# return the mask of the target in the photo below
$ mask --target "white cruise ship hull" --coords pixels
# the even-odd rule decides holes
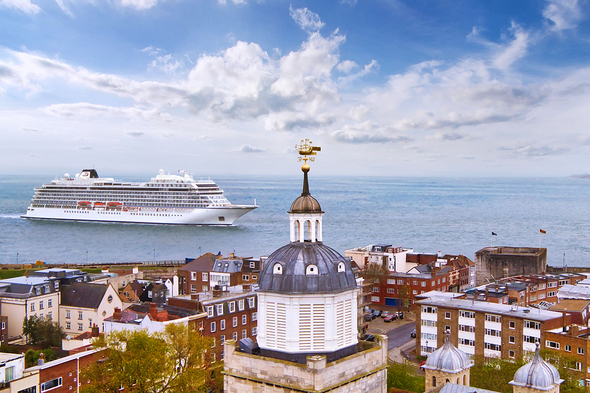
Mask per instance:
[[[135,211],[112,210],[106,209],[62,208],[28,207],[26,214],[20,217],[31,219],[66,220],[103,222],[182,225],[204,225],[227,226],[232,225],[234,221],[258,206],[252,205],[232,205],[227,207],[189,209],[167,208],[140,208]]]

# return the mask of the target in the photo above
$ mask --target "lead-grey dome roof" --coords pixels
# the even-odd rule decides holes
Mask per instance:
[[[555,384],[559,384],[564,381],[560,377],[558,370],[552,365],[544,361],[539,354],[539,346],[537,342],[537,349],[532,361],[519,368],[515,374],[513,380],[509,384],[543,390],[550,390]]]
[[[278,249],[271,254],[260,273],[258,283],[260,291],[287,294],[340,293],[357,287],[355,278],[349,261],[333,249],[320,242],[293,242]],[[309,270],[315,268],[315,274],[308,274]]]
[[[443,346],[434,351],[428,356],[423,368],[433,370],[441,371],[449,373],[458,373],[472,366],[469,356],[464,352],[453,346],[449,339],[449,334],[447,334]]]

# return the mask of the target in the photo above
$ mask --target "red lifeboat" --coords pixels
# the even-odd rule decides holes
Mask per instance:
[[[105,203],[103,202],[95,202],[94,205],[94,207],[105,207]]]
[[[91,202],[89,201],[79,201],[78,204],[80,206],[90,206],[91,204]]]

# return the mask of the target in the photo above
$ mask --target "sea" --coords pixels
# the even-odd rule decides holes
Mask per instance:
[[[314,176],[310,173],[310,191],[323,208],[323,242],[343,254],[346,249],[376,244],[385,244],[413,249],[417,253],[463,254],[473,260],[476,251],[489,246],[508,246],[547,247],[549,265],[590,267],[590,180],[572,177],[554,178],[434,178]],[[0,175],[0,263],[33,263],[38,260],[51,264],[65,263],[80,264],[182,260],[196,257],[207,252],[248,257],[266,256],[289,242],[289,222],[287,213],[293,200],[301,194],[302,177],[258,176],[217,176],[213,178],[231,202],[237,204],[256,204],[260,207],[242,217],[231,227],[126,224],[29,220],[19,217],[26,212],[35,188],[52,180],[53,176],[16,176]],[[150,175],[122,180],[143,181],[150,179]]]

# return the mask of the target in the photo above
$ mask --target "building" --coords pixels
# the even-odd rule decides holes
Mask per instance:
[[[590,387],[590,330],[586,327],[573,324],[563,327],[550,330],[546,334],[542,345],[546,348],[573,359],[574,363],[571,368],[578,371],[579,379],[584,386]]]
[[[498,247],[487,247],[480,250],[475,253],[475,257],[477,284],[482,284],[507,277],[519,275],[545,273],[547,269],[547,248],[518,247],[500,246]]]
[[[505,359],[520,358],[527,352],[535,352],[535,343],[544,341],[546,331],[564,326],[569,320],[569,316],[565,316],[559,312],[519,307],[502,304],[464,299],[431,293],[429,297],[415,302],[420,308],[416,313],[417,317],[416,326],[416,348],[420,348],[420,355],[425,356],[443,344],[444,331],[451,331],[450,341],[461,350],[470,355],[490,357],[500,357]]]
[[[86,331],[90,331],[94,325],[98,326],[101,332],[103,331],[103,322],[105,318],[113,315],[115,308],[122,308],[122,302],[113,286],[109,284],[76,283],[64,286],[61,292],[61,303],[59,306],[59,322],[65,333],[74,336]]]
[[[104,333],[106,334],[115,331],[131,330],[129,331],[147,330],[149,334],[156,332],[163,332],[168,324],[174,323],[189,324],[195,328],[199,325],[197,321],[206,317],[206,313],[199,312],[194,310],[167,305],[158,305],[155,303],[139,304],[132,305],[124,310],[115,307],[114,314],[104,320]]]
[[[407,263],[406,258],[407,254],[414,251],[411,249],[406,249],[402,247],[397,247],[387,244],[382,244],[378,245],[369,245],[365,247],[360,247],[352,249],[346,250],[344,256],[350,258],[359,268],[364,269],[370,264],[374,263],[380,266],[386,266],[388,271],[393,272],[405,272],[417,264],[415,263]]]
[[[225,343],[224,392],[279,392],[328,391],[335,393],[359,391],[386,393],[387,336],[378,336],[375,343],[365,342],[359,343],[357,337],[357,303],[360,291],[349,260],[322,242],[322,211],[319,202],[310,195],[307,174],[310,166],[305,163],[302,168],[304,175],[302,194],[292,204],[289,213],[290,243],[278,249],[269,256],[261,270],[258,282],[258,309],[259,329],[256,343],[248,339],[240,340],[240,349],[236,348],[234,339]],[[300,151],[307,162],[307,154],[315,154],[313,148],[306,142]]]
[[[128,283],[120,291],[119,295],[123,303],[135,303],[140,301],[140,297],[144,290],[144,285],[135,279],[134,281]]]
[[[56,278],[37,277],[27,277],[23,276],[0,281],[0,291],[1,315],[7,317],[5,321],[7,325],[5,341],[13,337],[22,335],[22,330],[23,320],[32,316],[45,317],[58,320],[59,316],[60,292],[60,280]]]
[[[213,264],[217,258],[213,253],[206,253],[195,259],[186,258],[186,264],[177,270],[180,280],[181,294],[187,294],[205,292],[210,291],[209,277]]]

